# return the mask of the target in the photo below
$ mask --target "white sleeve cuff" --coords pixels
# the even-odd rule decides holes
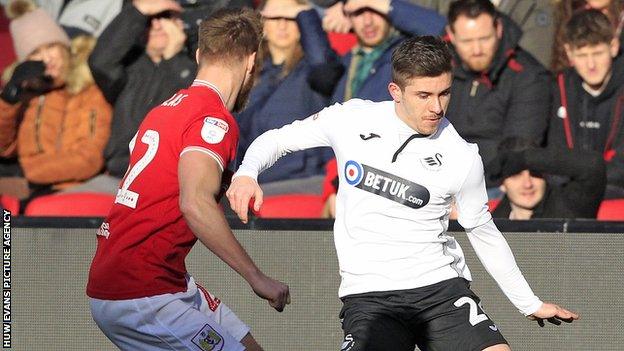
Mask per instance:
[[[242,164],[232,177],[232,180],[240,176],[247,176],[257,181],[258,173],[257,171],[250,167],[246,167],[245,164]]]
[[[536,312],[542,307],[543,303],[536,295],[535,297],[535,301],[526,309],[524,311],[520,310],[520,312],[526,316],[528,316]]]

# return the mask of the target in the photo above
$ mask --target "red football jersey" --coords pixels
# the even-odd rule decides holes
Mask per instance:
[[[109,214],[97,233],[97,250],[91,266],[87,288],[87,295],[94,298],[111,300],[130,299],[186,290],[186,273],[185,258],[197,239],[188,226],[179,208],[178,162],[181,154],[190,151],[202,152],[211,156],[218,162],[222,170],[234,159],[239,133],[237,124],[225,105],[218,91],[208,82],[196,80],[190,88],[181,90],[159,106],[148,113],[130,144],[131,151],[130,164]]]

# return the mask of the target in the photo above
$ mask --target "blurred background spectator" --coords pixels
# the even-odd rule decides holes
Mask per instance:
[[[606,180],[604,163],[599,153],[577,150],[564,152],[539,148],[530,140],[519,138],[509,138],[501,142],[496,162],[498,166],[495,175],[503,180],[501,188],[505,195],[492,214],[496,218],[502,218],[522,220],[537,218],[595,218],[604,193]],[[570,179],[564,184],[548,181],[548,175],[564,176]]]
[[[79,36],[71,42],[66,34],[45,11],[26,0],[14,0],[6,6],[8,16],[12,18],[10,29],[18,61],[11,74],[7,72],[8,81],[0,95],[0,153],[2,157],[9,158],[16,155],[19,163],[12,166],[2,164],[2,176],[20,176],[22,171],[31,186],[31,197],[69,187],[92,177],[102,170],[103,162],[103,150],[110,133],[111,108],[93,81],[85,60],[94,46],[93,37]],[[10,193],[15,189],[3,189],[0,193]]]
[[[550,66],[553,40],[554,27],[553,14],[553,0],[489,0],[499,12],[506,15],[516,24],[521,28],[522,34],[519,41],[519,46],[528,52],[540,61],[546,67]],[[411,1],[425,7],[432,8],[444,15],[447,16],[450,5],[454,0],[413,0]]]
[[[97,37],[119,12],[125,0],[34,0],[33,2],[48,13],[58,24],[60,24],[71,37],[81,34],[88,34]],[[1,5],[5,5],[12,0],[0,0]]]
[[[128,145],[148,111],[168,98],[178,90],[191,84],[196,71],[195,54],[196,43],[190,43],[189,35],[196,37],[198,21],[207,16],[220,6],[243,6],[251,1],[209,1],[135,0],[125,6],[102,33],[92,54],[89,61],[96,82],[114,108],[111,138],[105,150],[106,173],[71,191],[91,191],[115,194],[120,180],[126,172],[129,158],[129,150]],[[183,14],[184,9],[189,13]]]
[[[614,35],[612,23],[605,14],[597,10],[584,10],[572,16],[565,28],[564,44],[569,62],[572,66],[558,75],[554,88],[554,103],[551,115],[548,142],[549,147],[589,150],[601,153],[607,162],[607,198],[624,198],[624,59],[619,54],[619,41]]]
[[[518,45],[521,34],[519,27],[506,17],[499,14],[489,0],[460,0],[451,4],[448,21],[447,32],[454,55],[453,81],[450,102],[446,115],[463,138],[478,145],[480,154],[483,160],[489,196],[496,197],[499,193],[496,182],[489,178],[493,161],[496,155],[499,142],[507,136],[520,136],[533,140],[538,144],[542,143],[546,132],[551,99],[549,72],[534,58]]]
[[[136,132],[139,125],[148,111],[168,98],[179,89],[190,85],[195,74],[196,66],[194,55],[185,50],[186,35],[183,30],[183,24],[179,17],[182,8],[177,2],[170,0],[136,0],[125,7],[102,33],[90,58],[89,63],[96,82],[114,108],[111,137],[105,151],[106,165],[108,176],[102,176],[80,189],[116,193],[120,178],[124,175],[128,165],[129,153],[128,144]]]
[[[445,22],[444,18],[432,10],[426,9],[402,0],[350,0],[345,3],[343,10],[351,23],[351,27],[357,37],[358,43],[352,50],[339,61],[329,61],[314,68],[310,77],[310,82],[315,89],[332,95],[332,102],[342,102],[354,97],[376,101],[390,100],[390,96],[387,87],[391,79],[391,57],[393,49],[408,36],[430,34],[435,36],[442,33]],[[323,28],[318,22],[312,19],[312,14],[301,13],[300,28],[303,42],[309,42],[319,48],[330,48]]]
[[[65,84],[56,78],[53,89],[36,80],[52,71],[44,65],[20,60],[4,71],[2,84],[11,83],[2,91],[0,138],[4,147],[0,163],[0,174],[28,176],[35,195],[61,189],[68,192],[95,191],[115,194],[128,162],[128,144],[148,111],[191,82],[195,69],[194,55],[199,21],[221,7],[256,6],[265,16],[265,39],[259,54],[258,77],[247,108],[236,116],[241,129],[238,160],[257,135],[312,114],[331,103],[354,98],[389,100],[390,60],[393,48],[408,35],[442,34],[451,6],[456,8],[445,31],[455,55],[452,97],[447,116],[466,140],[478,143],[485,167],[490,198],[502,195],[492,173],[501,140],[514,136],[542,146],[548,126],[548,148],[557,151],[567,148],[602,152],[607,165],[607,198],[624,197],[624,63],[617,42],[602,38],[607,26],[615,38],[623,36],[624,0],[308,0],[155,0],[0,0],[3,5],[9,2],[31,3],[16,12],[24,12],[34,3],[67,31],[69,38],[87,33],[100,38],[89,61],[94,77],[106,100],[114,106],[111,136],[104,152],[104,162],[83,155],[92,151],[88,146],[73,156],[85,158],[81,161],[67,161],[90,174],[68,175],[68,179],[33,179],[32,164],[44,165],[43,160],[29,163],[20,153],[20,135],[35,129],[39,138],[23,145],[35,145],[37,152],[70,146],[70,141],[47,143],[43,133],[81,139],[69,121],[86,120],[78,112],[46,129],[48,119],[34,118],[51,112],[51,97],[64,92],[69,102],[96,89],[89,79],[74,79],[91,76],[83,60],[94,40],[78,37],[71,45]],[[331,158],[331,149],[317,149],[284,156],[277,165],[260,176],[267,195],[289,193],[320,193],[327,160]],[[0,16],[0,68],[9,64],[15,57],[7,19]],[[331,216],[331,197],[337,185],[335,165],[327,164],[332,179],[325,180],[323,199],[330,199],[324,215]],[[592,25],[568,22],[575,14],[593,8],[604,17]],[[97,109],[96,133],[99,143],[105,142],[98,104],[89,102],[77,110]],[[547,70],[539,62],[563,70],[553,86]],[[14,178],[1,178],[0,189],[16,190]],[[564,175],[552,183],[562,187],[573,181]],[[105,169],[105,173],[77,186],[72,186]],[[12,94],[20,95],[15,106],[10,102]],[[590,61],[584,53],[588,50],[597,55]],[[70,48],[66,41],[58,41],[59,47]],[[340,58],[334,49],[346,54]],[[68,108],[79,105],[67,102]]]
[[[262,3],[259,8],[264,18],[264,37],[258,56],[259,67],[257,71],[258,76],[255,86],[251,91],[248,106],[236,116],[240,127],[240,137],[237,158],[239,162],[252,141],[267,130],[278,128],[295,120],[307,117],[327,106],[329,98],[312,89],[308,83],[311,66],[325,62],[326,58],[323,53],[330,50],[319,50],[315,47],[302,46],[297,18],[300,11],[309,11],[309,18],[316,21],[320,26],[320,18],[307,2],[302,0],[269,0]],[[259,182],[264,183],[298,179],[298,182],[288,182],[269,186],[277,192],[313,192],[320,193],[320,186],[323,176],[325,163],[334,156],[330,148],[316,148],[284,156],[272,167],[260,175]]]
[[[595,9],[600,11],[606,15],[610,21],[616,37],[620,38],[620,41],[624,40],[623,25],[624,27],[624,0],[557,0],[555,14],[555,29],[552,59],[551,70],[556,73],[570,66],[564,47],[565,39],[566,25],[574,13],[588,9]]]
[[[255,6],[261,0],[176,0],[181,6],[183,11],[180,16],[182,20],[185,34],[187,35],[187,45],[189,52],[194,54],[197,48],[198,40],[198,33],[197,31],[199,24],[203,18],[205,18],[215,11],[222,8],[236,8],[245,7],[254,8]]]

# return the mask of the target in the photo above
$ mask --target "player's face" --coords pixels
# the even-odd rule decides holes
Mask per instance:
[[[543,199],[546,188],[546,182],[543,178],[531,174],[529,170],[524,170],[524,171],[506,178],[503,182],[502,189],[506,194],[510,202],[516,206],[524,209],[531,210]]]
[[[285,50],[289,50],[293,48],[298,44],[300,37],[300,33],[296,21],[292,19],[281,18],[277,19],[266,18],[264,21],[264,34],[270,48]],[[293,0],[283,0],[279,1],[275,0],[268,0],[264,8],[269,13],[278,11],[279,7],[286,6],[292,6],[297,5],[297,2]]]
[[[395,110],[400,119],[420,134],[429,135],[436,132],[450,100],[450,93],[452,78],[451,72],[448,72],[436,77],[417,77],[409,79],[404,89],[402,89],[394,83],[390,83],[389,89],[395,103]]]
[[[364,9],[349,15],[353,29],[357,37],[360,44],[364,47],[374,47],[382,43],[387,37],[390,30],[390,25],[387,19],[382,15],[370,9]]]
[[[466,16],[459,16],[453,24],[446,29],[450,39],[462,61],[470,70],[478,72],[486,71],[490,66],[493,61],[502,37],[502,25],[494,20],[489,14],[482,14],[475,18],[470,18]]]
[[[580,76],[582,77],[583,81],[593,88],[597,89],[601,87],[610,71],[611,71],[613,60],[619,49],[615,41],[610,44],[604,43],[596,45],[589,45],[578,48],[574,48],[566,45],[566,52],[570,62]]]

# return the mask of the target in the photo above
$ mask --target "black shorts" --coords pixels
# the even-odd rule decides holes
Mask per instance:
[[[340,351],[414,351],[415,344],[423,351],[479,351],[490,346],[507,343],[495,324],[484,312],[480,306],[480,299],[469,289],[469,282],[462,278],[452,278],[432,285],[414,289],[359,294],[346,296],[342,299],[344,304],[340,316],[345,337]]]

